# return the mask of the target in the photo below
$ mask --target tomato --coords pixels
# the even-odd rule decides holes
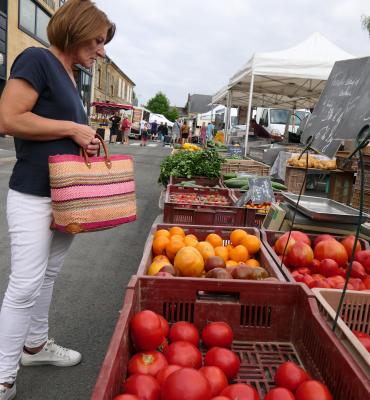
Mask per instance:
[[[112,400],[141,400],[136,395],[126,394],[122,394],[117,396]]]
[[[169,365],[160,370],[156,376],[157,381],[161,386],[163,383],[167,378],[170,374],[182,368],[181,366],[170,364],[172,365]]]
[[[298,388],[295,394],[297,400],[334,400],[328,389],[325,385],[318,381],[314,380],[309,380],[302,383]]]
[[[183,368],[170,374],[163,384],[161,390],[161,400],[211,400],[211,389],[208,381],[203,374],[196,370],[191,368]]]
[[[160,320],[162,328],[163,334],[163,335],[165,338],[168,337],[169,331],[169,325],[165,318],[162,315],[158,314],[157,314]]]
[[[228,380],[230,380],[236,377],[240,368],[240,359],[235,353],[228,349],[218,347],[214,347],[208,351],[205,356],[204,362],[206,366],[216,366],[220,368],[225,374]]]
[[[358,339],[361,343],[366,349],[370,354],[370,337],[358,337]]]
[[[173,364],[178,365],[184,367],[188,367],[198,369],[202,366],[202,357],[199,349],[192,344],[188,342],[182,341],[178,341],[169,345],[167,349],[165,349],[164,354],[169,364]]]
[[[137,350],[141,351],[152,350],[156,350],[157,347],[160,346],[164,339],[163,330],[159,316],[155,313],[149,310],[144,310],[134,315],[131,322],[130,326],[131,332],[131,336],[134,344]]]
[[[196,348],[199,344],[199,333],[197,329],[194,324],[187,322],[183,321],[179,321],[172,326],[169,333],[169,338],[171,342],[182,341],[191,342]]]
[[[168,364],[166,359],[164,355],[157,351],[151,351],[145,352],[135,354],[129,361],[128,366],[128,375],[139,374],[144,374],[154,376],[156,376],[161,369],[165,368]]]
[[[366,277],[366,273],[365,269],[362,265],[362,264],[357,261],[353,261],[352,266],[352,268],[350,276],[354,278],[357,278],[362,279]]]
[[[231,328],[227,323],[223,322],[212,322],[205,327],[202,332],[202,340],[204,344],[207,348],[218,347],[223,347],[230,348],[232,344],[233,340],[233,332]]]
[[[264,399],[265,400],[295,400],[295,398],[292,392],[289,390],[288,389],[279,387],[280,388],[275,388],[269,391]]]
[[[221,395],[227,397],[232,400],[260,400],[258,393],[253,387],[247,384],[243,384],[239,383],[240,384],[234,384],[230,385],[221,392]]]
[[[370,290],[370,276],[366,276],[363,280],[363,284],[365,285],[366,289],[366,290]]]
[[[326,277],[328,277],[335,276],[339,274],[339,267],[337,262],[332,259],[323,259],[320,263],[319,270],[318,268],[319,273]]]
[[[360,331],[353,330],[352,332],[357,338],[364,337],[370,337],[370,335],[367,334]]]
[[[230,400],[230,398],[225,396],[217,396],[215,397],[214,397],[210,400]]]
[[[309,375],[301,368],[293,362],[289,361],[280,365],[277,370],[275,376],[275,382],[278,387],[283,387],[290,390],[290,391],[295,392],[295,391],[301,383],[309,379],[310,379]]]
[[[141,399],[145,398],[147,400],[160,400],[160,387],[156,379],[149,375],[136,374],[131,376],[124,382],[123,387],[123,392],[125,393],[137,395]]]
[[[212,396],[215,396],[221,393],[222,390],[228,386],[228,381],[224,373],[219,367],[213,366],[212,366],[201,367],[200,372],[205,376],[209,383],[211,388],[211,392]]]

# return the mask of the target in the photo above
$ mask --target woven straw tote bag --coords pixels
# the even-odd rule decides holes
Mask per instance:
[[[49,156],[49,168],[53,217],[51,228],[60,231],[74,234],[91,231],[103,230],[136,220],[136,202],[134,172],[134,165],[132,157],[128,155],[110,155],[106,145],[100,136],[96,135],[100,142],[105,154],[100,156],[89,157],[84,149],[81,149],[81,155],[59,155]]]

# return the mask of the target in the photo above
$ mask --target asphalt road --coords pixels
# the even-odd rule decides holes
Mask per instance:
[[[78,400],[89,399],[107,349],[123,300],[126,285],[131,277],[136,271],[142,256],[143,247],[151,225],[161,211],[158,207],[158,200],[161,188],[157,183],[160,161],[171,151],[167,148],[130,146],[111,145],[111,152],[132,154],[135,160],[137,191],[138,221],[114,229],[93,233],[77,235],[66,260],[65,265],[56,283],[50,314],[50,337],[54,337],[58,343],[82,352],[83,360],[81,364],[73,368],[41,367],[25,367],[20,369],[17,381],[17,400]],[[12,170],[14,154],[12,140],[8,138],[0,138],[0,303],[2,301],[10,270],[10,253],[5,210],[9,176]]]

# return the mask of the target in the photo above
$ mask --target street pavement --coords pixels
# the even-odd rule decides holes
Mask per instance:
[[[142,256],[143,248],[151,225],[161,211],[158,207],[158,201],[161,189],[157,182],[161,160],[170,153],[170,149],[154,144],[150,147],[110,145],[111,153],[119,153],[132,154],[134,158],[137,189],[138,221],[106,231],[77,235],[66,260],[65,265],[56,283],[50,313],[50,337],[54,337],[57,343],[80,351],[84,357],[81,364],[73,368],[41,367],[24,367],[20,369],[17,381],[17,400],[80,400],[89,399],[112,335],[123,301],[125,288],[130,278],[136,271]],[[7,284],[10,268],[10,253],[6,219],[6,198],[9,178],[14,162],[14,152],[12,138],[0,138],[0,304]]]

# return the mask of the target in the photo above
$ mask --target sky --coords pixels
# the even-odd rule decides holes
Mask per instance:
[[[117,31],[113,41],[106,46],[107,55],[136,83],[135,91],[140,104],[144,104],[159,91],[165,92],[172,105],[185,106],[188,94],[204,94],[213,95],[226,84],[232,75],[236,72],[256,53],[282,50],[296,45],[317,31],[344,50],[356,56],[370,56],[370,38],[367,32],[361,28],[361,15],[370,15],[370,0],[172,0],[95,0],[95,2],[117,26]]]

